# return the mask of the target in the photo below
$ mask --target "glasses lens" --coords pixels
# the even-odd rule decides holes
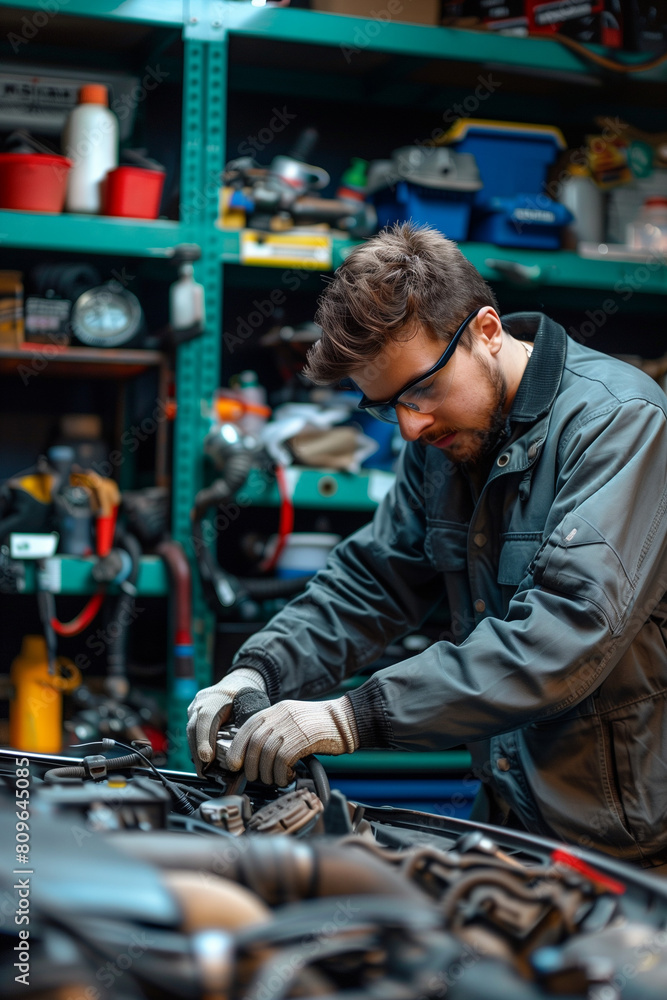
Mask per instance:
[[[396,403],[422,413],[430,413],[440,406],[444,401],[452,385],[456,359],[455,353],[445,366],[434,374],[413,386],[400,396]]]
[[[398,418],[394,406],[387,404],[383,404],[376,406],[366,407],[364,411],[370,414],[377,419],[384,422],[396,424],[398,423]]]

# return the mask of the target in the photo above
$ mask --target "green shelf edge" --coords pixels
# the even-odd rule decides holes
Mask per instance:
[[[537,69],[591,75],[590,64],[570,50],[548,38],[522,38],[481,31],[412,24],[408,22],[352,17],[295,9],[255,8],[250,5],[224,0],[215,6],[217,18],[228,33],[278,41],[341,47],[341,58],[353,59],[356,51],[376,51],[418,57],[503,65],[508,67]],[[211,40],[219,29],[199,24],[185,27],[186,36],[191,30]],[[667,67],[642,73],[640,78],[653,81],[667,79]],[[628,65],[645,61],[645,54],[624,53],[621,60]],[[604,54],[608,51],[601,46],[588,46],[593,52]]]
[[[507,277],[488,263],[492,260],[510,261],[525,267],[539,267],[542,273],[535,281],[517,282],[516,286],[525,290],[549,287],[594,289],[605,290],[630,297],[630,293],[667,295],[667,262],[647,253],[646,260],[624,261],[586,258],[568,250],[538,250],[523,248],[513,248],[466,241],[459,243],[459,248],[487,280],[498,282],[510,282]],[[221,231],[221,259],[223,263],[241,264],[239,248],[240,236],[238,231]],[[360,241],[333,237],[333,269],[339,266],[348,254]],[[281,267],[269,267],[262,270],[279,272]],[[293,270],[288,267],[282,267],[282,271]],[[254,267],[260,265],[244,265]]]
[[[58,6],[57,14],[115,20],[121,22],[129,21],[149,24],[156,26],[178,27],[183,24],[185,3],[161,0],[61,0]],[[45,8],[40,6],[35,0],[6,0],[0,4],[4,6],[44,12]],[[47,6],[46,13],[52,16]],[[16,32],[20,33],[20,23]]]
[[[127,22],[138,22],[157,27],[183,27],[186,38],[202,41],[223,41],[226,34],[305,44],[324,45],[352,50],[348,58],[356,51],[374,51],[419,57],[494,64],[518,69],[525,68],[595,76],[586,60],[549,38],[521,38],[459,28],[450,28],[379,19],[370,19],[288,8],[260,8],[233,0],[218,0],[214,3],[171,4],[157,0],[69,0],[63,14]],[[13,0],[0,4],[23,10],[43,12],[36,0]],[[661,66],[638,76],[645,81],[667,80],[667,66]],[[645,53],[621,53],[620,58],[627,66],[645,61]],[[598,45],[590,45],[589,50],[605,55],[608,50]]]
[[[358,750],[353,754],[334,756],[316,755],[329,773],[346,773],[346,774],[369,771],[384,775],[388,772],[413,773],[417,771],[439,772],[443,778],[448,771],[470,770],[472,765],[470,754],[466,751],[423,752]]]
[[[166,220],[145,220],[81,215],[55,214],[2,210],[0,214],[0,247],[40,249],[94,253],[110,253],[152,258],[171,258],[178,244],[195,242],[192,232],[178,222]]]
[[[64,595],[86,595],[94,593],[98,588],[92,577],[92,568],[96,561],[93,557],[55,556],[61,562],[61,588],[56,593]],[[138,596],[164,596],[169,593],[168,579],[162,559],[156,556],[143,556],[141,561],[137,584]],[[35,594],[35,564],[26,563],[26,588],[22,593]],[[119,593],[118,586],[109,587],[109,594]]]
[[[293,483],[292,500],[295,507],[300,508],[348,510],[374,510],[380,497],[393,482],[393,474],[378,470],[363,469],[358,473],[338,472],[292,466],[287,472],[288,477],[293,476],[297,481]],[[252,470],[246,484],[239,492],[236,499],[239,506],[278,506],[280,499],[274,479],[269,479],[257,470]]]

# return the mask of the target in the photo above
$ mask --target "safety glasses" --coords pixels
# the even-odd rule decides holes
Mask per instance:
[[[399,419],[395,408],[400,405],[421,413],[430,413],[442,403],[449,388],[449,381],[443,381],[439,375],[450,360],[463,333],[469,324],[483,307],[479,307],[470,313],[456,331],[443,354],[428,371],[407,383],[391,399],[382,402],[371,400],[364,395],[358,405],[359,409],[365,410],[381,421],[397,424]]]

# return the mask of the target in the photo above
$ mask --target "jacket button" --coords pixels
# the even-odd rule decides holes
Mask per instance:
[[[499,467],[503,467],[509,462],[510,458],[509,454],[504,453],[499,456],[497,460],[497,464]]]
[[[479,613],[483,613],[486,608],[485,602],[481,599],[477,599],[474,604],[475,610]]]
[[[485,545],[487,541],[487,537],[482,533],[477,533],[474,537],[474,541],[475,545],[481,548]]]
[[[505,772],[510,771],[510,762],[507,758],[504,757],[497,759],[496,764],[499,770]]]
[[[537,454],[538,446],[537,442],[535,442],[530,445],[527,454],[528,459],[530,460],[534,459]]]

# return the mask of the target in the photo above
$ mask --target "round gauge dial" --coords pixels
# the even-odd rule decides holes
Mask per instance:
[[[82,294],[73,305],[71,319],[73,334],[85,345],[97,347],[117,347],[130,341],[140,329],[142,322],[142,312],[139,299],[117,282],[110,282],[104,285],[90,289]]]

